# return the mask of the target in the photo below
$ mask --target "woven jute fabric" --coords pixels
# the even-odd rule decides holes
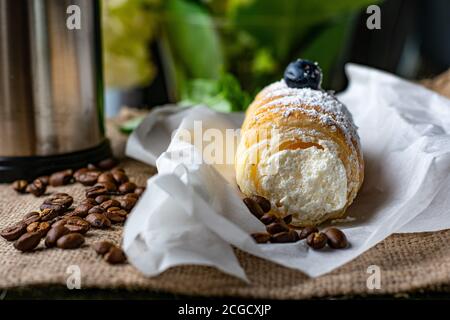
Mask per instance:
[[[14,249],[12,244],[0,237],[0,289],[39,286],[66,285],[71,272],[70,266],[78,266],[80,270],[82,288],[145,290],[157,291],[195,296],[218,296],[279,299],[294,299],[348,295],[364,295],[404,293],[420,291],[447,290],[450,286],[450,230],[430,233],[400,234],[392,235],[352,261],[326,275],[316,278],[310,278],[301,272],[289,269],[236,250],[237,255],[251,282],[246,283],[210,267],[200,266],[182,266],[173,268],[156,277],[146,277],[130,264],[112,266],[103,261],[90,246],[94,242],[104,238],[120,244],[122,233],[122,227],[115,226],[110,230],[92,230],[87,234],[86,243],[82,248],[77,250],[45,249],[42,243],[33,253],[20,253]],[[28,195],[17,195],[8,184],[0,186],[0,230],[19,221],[24,214],[37,209],[44,199]],[[154,168],[126,158],[122,163],[132,181],[142,185],[155,172]],[[49,188],[48,192],[66,192],[74,196],[75,204],[84,198],[84,187],[78,184],[56,188]],[[116,154],[123,154],[124,137],[118,134],[114,123],[109,123],[109,135]],[[374,270],[370,266],[378,266],[381,280],[379,289],[372,289],[366,285],[371,274],[368,270]]]

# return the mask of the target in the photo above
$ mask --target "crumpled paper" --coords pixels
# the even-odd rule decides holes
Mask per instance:
[[[350,64],[346,69],[350,82],[348,89],[338,97],[350,110],[358,127],[366,165],[364,184],[349,212],[349,220],[335,222],[346,234],[350,242],[349,249],[312,251],[303,241],[287,244],[256,244],[248,234],[264,230],[264,226],[250,214],[240,198],[234,178],[234,165],[212,165],[201,153],[198,145],[189,143],[180,137],[180,132],[193,132],[196,121],[202,120],[203,129],[214,128],[223,131],[228,128],[239,128],[244,114],[222,114],[201,106],[183,109],[171,106],[155,109],[128,139],[126,155],[157,167],[159,173],[148,180],[147,189],[132,212],[125,226],[123,246],[130,262],[146,275],[154,276],[175,265],[195,264],[212,266],[244,280],[248,280],[233,251],[233,246],[254,255],[303,272],[314,278],[331,271],[348,262],[393,233],[431,231],[450,228],[450,118],[450,100],[418,85],[377,70]]]

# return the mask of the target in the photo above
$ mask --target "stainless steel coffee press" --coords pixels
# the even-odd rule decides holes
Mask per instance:
[[[30,179],[34,177],[68,167],[74,168],[98,161],[111,155],[110,148],[104,134],[100,17],[100,3],[96,0],[0,0],[0,182],[5,182],[20,178]]]

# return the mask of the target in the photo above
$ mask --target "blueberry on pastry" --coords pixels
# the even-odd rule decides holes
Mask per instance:
[[[236,155],[236,180],[242,192],[248,196],[257,195],[267,198],[271,203],[271,213],[281,218],[292,213],[292,224],[299,226],[314,226],[328,220],[345,217],[346,210],[354,199],[363,181],[364,173],[364,163],[356,127],[347,108],[331,94],[320,89],[321,71],[317,64],[302,60],[297,60],[290,64],[286,70],[284,79],[269,85],[260,92],[248,108],[241,132],[241,138]]]

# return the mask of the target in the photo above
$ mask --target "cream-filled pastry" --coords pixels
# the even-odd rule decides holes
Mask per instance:
[[[320,89],[320,69],[306,60],[298,60],[294,63],[300,70],[306,62],[308,69],[299,76],[306,78],[310,72],[310,79],[302,79],[298,82],[292,81],[298,74],[293,77],[286,76],[292,64],[286,69],[285,78],[266,87],[259,93],[247,111],[241,133],[241,137],[236,156],[236,179],[241,191],[247,196],[259,195],[268,199],[272,206],[271,212],[280,217],[293,214],[292,224],[300,226],[317,225],[329,219],[343,218],[347,208],[353,201],[363,181],[364,164],[356,128],[346,107],[331,94]]]

